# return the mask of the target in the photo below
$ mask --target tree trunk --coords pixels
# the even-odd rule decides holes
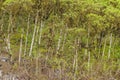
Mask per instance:
[[[32,39],[31,45],[29,53],[29,57],[30,56],[32,55],[32,51],[34,43],[34,42],[36,31],[38,20],[38,11],[35,19],[35,25],[33,34]]]

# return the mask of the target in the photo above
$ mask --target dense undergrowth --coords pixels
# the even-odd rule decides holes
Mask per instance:
[[[0,3],[0,53],[1,57],[5,57],[9,60],[5,62],[0,61],[1,68],[5,74],[9,73],[13,73],[19,75],[19,80],[20,80],[24,77],[25,80],[119,80],[120,78],[120,0],[20,0],[22,1],[14,0],[1,0]],[[6,67],[8,68],[6,71]]]

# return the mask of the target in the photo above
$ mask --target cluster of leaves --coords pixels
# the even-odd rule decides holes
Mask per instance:
[[[60,68],[60,67],[62,63],[68,67],[70,68],[66,68],[64,69],[70,71],[71,75],[74,72],[70,69],[72,69],[74,60],[76,58],[79,60],[75,63],[79,65],[81,64],[83,65],[83,69],[88,69],[87,62],[89,60],[89,56],[91,57],[90,62],[91,65],[104,58],[104,59],[109,60],[107,57],[109,52],[111,51],[111,61],[115,58],[118,62],[120,58],[120,5],[120,1],[118,0],[1,0],[0,5],[0,19],[1,32],[6,35],[7,33],[10,34],[10,41],[11,43],[14,47],[19,45],[21,39],[21,35],[23,35],[22,40],[23,38],[23,51],[25,44],[26,38],[27,37],[28,38],[27,45],[28,43],[27,50],[29,52],[30,45],[32,41],[32,35],[34,30],[36,17],[37,13],[38,15],[38,20],[35,38],[35,45],[34,43],[32,54],[36,56],[39,53],[41,53],[41,57],[45,59],[47,64],[53,68]],[[44,23],[41,35],[41,43],[40,45],[38,44],[39,30],[41,26],[42,22],[44,22]],[[106,61],[103,65],[102,70],[106,69],[106,64],[108,69],[109,65]],[[26,35],[27,31],[27,29],[29,34],[27,36]],[[29,23],[28,22],[28,18],[30,18]],[[8,33],[8,28],[10,28],[10,30]],[[89,55],[89,52],[93,54]],[[29,26],[29,31],[28,28],[28,24]],[[78,56],[76,53],[77,50]],[[112,42],[111,44],[111,40],[112,38]],[[37,33],[38,30],[38,35]],[[73,57],[76,56],[78,57]],[[81,63],[84,62],[83,64]],[[116,67],[115,63],[114,64]]]

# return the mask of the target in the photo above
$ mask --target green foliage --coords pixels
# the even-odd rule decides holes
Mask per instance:
[[[79,35],[84,36],[82,35],[86,35],[87,31],[83,28],[70,28],[67,30],[69,34]]]
[[[14,56],[19,51],[21,38],[22,40],[22,56],[23,58],[32,60],[34,58],[39,58],[37,64],[37,60],[32,66],[32,67],[37,68],[46,67],[54,72],[56,72],[53,70],[61,70],[63,74],[62,77],[66,77],[69,78],[68,80],[74,79],[72,78],[76,76],[75,80],[79,79],[84,80],[83,76],[88,77],[92,80],[96,80],[99,76],[102,77],[108,76],[109,78],[111,75],[115,76],[113,72],[117,72],[120,68],[116,66],[120,65],[119,61],[120,57],[120,32],[120,1],[118,0],[5,0],[1,2],[0,3],[0,35],[2,35],[0,39],[0,47],[2,43],[6,46],[10,44],[6,41],[9,37],[11,50]],[[32,50],[32,55],[28,56],[32,42],[33,41]],[[25,48],[25,44],[26,46],[26,55],[27,56],[23,55]],[[33,40],[33,35],[35,27],[36,25],[35,35]],[[98,72],[97,77],[91,75],[94,74]],[[19,66],[15,64],[12,68],[15,68]],[[112,73],[106,75],[105,72],[110,72]],[[33,69],[32,74],[34,74],[35,73]],[[109,53],[110,54],[110,58],[108,58]],[[37,71],[42,70],[41,68]],[[5,34],[5,36],[4,36],[1,34]],[[54,80],[58,80],[60,79],[56,79]],[[23,67],[25,66],[20,65]],[[109,79],[105,78],[106,80]]]
[[[15,44],[16,45],[20,44],[20,41],[22,37],[23,43],[25,43],[25,35],[21,36],[23,34],[19,33],[15,33],[15,34],[11,36],[11,44]]]
[[[22,2],[20,3],[26,2],[30,2],[31,4],[32,0],[19,0],[21,1],[17,0],[5,0],[3,4],[5,5],[9,5],[10,4],[20,2],[18,3]]]

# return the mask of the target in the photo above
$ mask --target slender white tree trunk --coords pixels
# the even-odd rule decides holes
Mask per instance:
[[[23,34],[21,34],[20,46],[19,53],[19,66],[20,66],[22,53],[22,43],[23,41],[22,40]]]
[[[9,19],[8,32],[7,39],[6,37],[5,41],[7,45],[7,49],[10,55],[12,55],[11,47],[10,40],[10,29],[12,22],[12,14],[10,13]],[[12,62],[12,58],[11,56],[11,60]]]
[[[66,32],[65,32],[63,42],[62,47],[62,51],[64,51],[64,45],[66,40],[67,32]],[[66,26],[66,31],[68,30],[67,24]]]
[[[75,69],[74,80],[76,80],[78,68],[78,52],[76,48],[76,54],[75,59],[76,57],[75,63],[76,61]]]
[[[33,55],[32,54],[32,51],[34,43],[34,42],[36,31],[38,20],[38,11],[35,19],[35,25],[33,34],[32,39],[31,46],[30,47],[29,56]]]
[[[90,61],[91,59],[90,54],[90,50],[88,53],[88,71],[89,73],[91,68]]]
[[[89,27],[88,29],[87,40],[86,48],[84,53],[86,58],[87,53],[88,54],[89,42],[89,35],[90,37],[89,33],[90,35],[89,31]]]
[[[106,48],[106,43],[107,39],[105,38],[104,46],[103,51],[102,57],[104,57]]]
[[[58,54],[60,47],[60,45],[62,37],[62,28],[60,31],[60,36],[59,36],[57,48],[56,53]]]
[[[44,22],[42,20],[41,23],[40,31],[39,40],[39,46],[41,44],[41,40],[42,34],[42,30],[44,26]]]
[[[110,58],[111,51],[112,45],[112,34],[111,32],[110,38],[110,42],[108,54],[108,58]]]
[[[40,30],[38,26],[36,33],[36,44],[37,46],[37,41],[39,46],[40,46],[41,42],[42,33],[43,23],[41,20],[40,28]],[[38,77],[39,69],[39,59],[40,53],[39,51],[36,57],[36,74]]]
[[[79,39],[77,40],[76,38],[75,43],[75,47],[76,45],[75,49],[75,53],[74,62],[74,80],[77,80],[77,76],[78,68],[78,51]]]

